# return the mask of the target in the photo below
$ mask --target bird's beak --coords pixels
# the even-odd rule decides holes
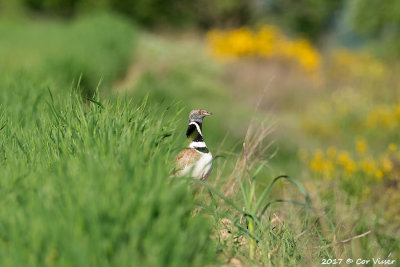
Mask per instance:
[[[212,115],[213,115],[211,112],[205,111],[203,114],[207,116]]]

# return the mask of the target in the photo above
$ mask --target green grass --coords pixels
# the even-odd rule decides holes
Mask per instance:
[[[40,58],[38,64],[46,72],[25,66],[24,72],[13,70],[1,73],[0,114],[0,188],[2,197],[0,201],[0,266],[129,266],[133,263],[146,266],[203,266],[215,258],[215,247],[210,238],[210,220],[192,215],[195,203],[185,181],[168,179],[177,148],[174,119],[179,110],[174,104],[167,110],[147,103],[146,99],[134,101],[126,98],[114,98],[104,101],[97,98],[90,105],[80,97],[80,86],[71,88],[66,80],[58,79],[63,76],[59,68],[50,68],[51,62],[63,61],[64,55],[52,55],[53,51],[70,49],[71,57],[67,57],[77,74],[89,67],[93,66],[87,77],[93,80],[97,78],[96,72],[106,67],[111,70],[118,70],[124,62],[113,59],[114,55],[106,55],[120,46],[124,57],[129,58],[134,35],[126,36],[124,29],[131,28],[116,18],[82,19],[72,25],[58,26],[53,37],[66,40],[72,36],[80,35],[76,46],[61,42]],[[99,42],[89,62],[82,63],[82,52],[78,46],[89,46]],[[102,28],[106,37],[97,38],[92,32],[108,22],[118,28]],[[46,33],[53,24],[33,25],[33,31],[39,26]],[[42,36],[35,36],[31,42],[38,42]],[[30,47],[29,38],[23,46]],[[130,41],[119,44],[124,38]],[[166,112],[172,118],[166,119]],[[32,29],[27,26],[26,33]]]
[[[223,77],[224,67],[209,58],[200,40],[193,38],[181,39],[163,38],[141,31],[122,18],[110,15],[101,14],[80,18],[71,22],[39,21],[0,22],[0,62],[0,266],[129,266],[217,266],[238,261],[245,265],[273,265],[280,266],[319,265],[323,258],[387,257],[390,252],[396,253],[398,240],[390,231],[398,231],[395,225],[381,223],[385,212],[378,212],[379,204],[370,208],[345,192],[337,183],[311,179],[297,155],[299,145],[315,148],[332,140],[300,131],[299,115],[290,110],[279,119],[292,123],[277,131],[278,135],[271,135],[270,128],[273,120],[268,113],[233,95]],[[216,114],[204,120],[205,141],[216,158],[212,174],[206,184],[184,179],[169,179],[176,155],[186,144],[185,132],[188,112],[194,108],[204,108]],[[344,245],[335,242],[363,233],[372,230],[370,235]],[[353,133],[346,129],[339,141],[347,138]],[[294,179],[273,179],[283,173]],[[131,75],[133,79],[123,84],[122,77]],[[338,118],[338,125],[352,124]],[[314,112],[312,105],[303,115]],[[132,59],[135,64],[132,71],[129,66]],[[246,154],[241,148],[246,141]],[[264,148],[276,140],[278,144]],[[117,88],[121,83],[126,88]]]
[[[258,243],[255,255],[250,255],[249,245],[248,222],[243,214],[224,201],[218,199],[211,203],[205,190],[200,198],[200,204],[209,203],[206,209],[214,219],[220,251],[219,258],[223,260],[238,259],[243,263],[251,262],[283,266],[316,265],[324,258],[386,258],[390,253],[392,258],[396,258],[398,225],[385,218],[386,211],[382,211],[383,203],[372,200],[360,200],[351,189],[364,190],[368,185],[356,176],[345,185],[341,182],[342,176],[330,182],[317,177],[312,177],[298,155],[299,149],[313,149],[336,145],[344,149],[351,146],[354,151],[354,137],[365,132],[355,126],[360,116],[366,117],[365,104],[355,101],[348,117],[334,112],[328,117],[318,111],[318,106],[323,101],[344,101],[337,97],[341,92],[331,92],[325,88],[319,88],[318,92],[311,96],[306,95],[299,98],[293,107],[284,107],[276,111],[278,119],[276,134],[268,136],[255,147],[262,148],[273,140],[277,143],[264,153],[256,153],[249,159],[251,177],[258,183],[253,193],[259,196],[277,174],[288,174],[301,181],[310,194],[312,210],[309,214],[308,227],[304,228],[304,209],[287,204],[275,203],[270,207],[256,230],[262,238],[262,242]],[[242,92],[242,98],[236,98],[231,95],[228,81],[222,84],[223,69],[208,57],[198,41],[191,39],[178,42],[155,37],[146,37],[139,46],[146,56],[157,67],[151,67],[141,64],[141,72],[132,90],[132,95],[141,97],[149,92],[151,101],[163,106],[176,100],[183,100],[185,112],[196,107],[205,107],[219,116],[207,118],[204,127],[205,136],[208,146],[217,150],[217,155],[225,156],[216,160],[216,168],[208,182],[237,206],[247,210],[251,193],[242,194],[237,178],[232,169],[235,169],[243,183],[248,180],[246,171],[236,165],[243,157],[241,146],[248,126],[253,116],[256,130],[260,128],[268,113],[261,110],[253,114],[254,107],[245,104],[246,94],[253,94],[257,89]],[[266,200],[281,199],[303,201],[295,187],[285,183],[278,183]],[[327,137],[319,132],[308,132],[301,127],[304,119],[312,120],[313,124],[321,127],[330,126]],[[371,141],[371,150],[378,152],[383,136],[381,131]],[[344,244],[338,242],[364,233],[371,230],[371,234]],[[220,222],[227,217],[240,224],[243,230]],[[218,232],[228,229],[230,233],[228,239]],[[377,189],[376,195],[383,191],[386,184],[382,183]],[[186,121],[180,121],[178,129],[185,128]],[[391,133],[387,138],[394,141],[398,138]],[[394,94],[393,90],[386,89],[385,95]],[[258,172],[260,165],[268,166]],[[270,90],[279,90],[279,84]],[[226,135],[228,140],[220,145]],[[274,151],[278,151],[276,155],[270,158]],[[247,241],[241,245],[240,238]],[[184,130],[179,138],[184,139]],[[302,90],[296,87],[291,90]],[[394,96],[392,102],[397,103]],[[271,124],[271,118],[266,125]]]
[[[167,137],[175,130],[171,120],[163,120],[163,110],[146,108],[144,104],[140,106],[130,105],[126,101],[104,102],[101,107],[95,105],[89,108],[74,93],[71,97],[51,99],[47,94],[42,100],[47,103],[42,112],[36,112],[26,118],[33,123],[27,123],[21,130],[13,124],[13,118],[6,116],[6,125],[2,132],[2,174],[1,187],[2,191],[1,210],[1,265],[34,265],[89,266],[128,265],[133,261],[145,265],[192,265],[201,266],[213,258],[213,245],[209,238],[210,233],[209,222],[203,218],[191,216],[194,203],[186,184],[176,180],[172,181],[168,179],[174,141]]]
[[[0,42],[0,56],[2,60],[0,64],[0,69],[3,76],[12,73],[13,77],[21,73],[36,81],[47,82],[52,85],[65,87],[69,85],[80,77],[80,88],[88,95],[92,94],[98,83],[102,80],[102,88],[109,88],[114,81],[123,76],[131,60],[131,54],[137,41],[137,32],[135,27],[122,18],[104,14],[99,14],[93,16],[85,17],[73,22],[53,21],[49,23],[30,21],[3,21],[0,25],[0,31],[2,35]]]

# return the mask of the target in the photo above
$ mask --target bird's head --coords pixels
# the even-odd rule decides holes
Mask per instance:
[[[189,115],[189,122],[195,122],[202,123],[203,120],[205,116],[213,115],[212,114],[212,113],[207,111],[203,109],[195,109],[197,110],[192,110]]]

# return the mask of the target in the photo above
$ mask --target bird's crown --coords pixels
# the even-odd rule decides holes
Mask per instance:
[[[207,111],[203,109],[194,109],[196,110],[192,110],[189,115],[189,121],[193,121],[202,122],[203,118],[206,116],[212,115],[212,113]]]

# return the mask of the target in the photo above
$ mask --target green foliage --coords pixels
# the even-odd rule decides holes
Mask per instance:
[[[395,77],[377,74],[379,79],[371,79],[372,71],[380,70],[363,62],[354,67],[362,79],[352,77],[347,68],[341,67],[338,77],[344,71],[354,83],[344,88],[361,88],[360,98],[321,97],[332,93],[328,88],[336,83],[324,84],[316,94],[293,85],[295,91],[287,91],[288,84],[274,84],[270,87],[278,94],[286,91],[291,97],[261,104],[259,111],[254,112],[250,96],[258,99],[259,91],[251,73],[259,73],[242,61],[234,75],[247,81],[234,90],[232,74],[222,80],[225,69],[207,56],[201,42],[192,36],[182,39],[161,37],[136,31],[126,20],[114,16],[98,15],[71,22],[0,22],[0,195],[0,266],[135,266],[207,266],[227,264],[290,266],[316,265],[324,258],[393,257],[398,259],[398,168],[392,177],[360,201],[338,185],[342,176],[329,182],[319,176],[313,179],[297,157],[297,148],[323,147],[334,140],[344,148],[363,129],[355,127],[358,116],[374,110],[372,103],[360,101],[366,96],[374,101],[390,99],[389,109],[397,112],[398,97]],[[175,156],[184,145],[187,110],[203,107],[215,113],[204,125],[205,138],[210,149],[217,158],[212,175],[202,187],[182,179],[168,179]],[[279,133],[273,137],[263,127],[271,123],[265,119],[273,102],[282,102],[276,113],[280,118]],[[301,120],[309,114],[317,126],[332,125],[329,131],[335,140],[302,129]],[[95,88],[102,77],[102,93],[111,92],[111,85],[122,84],[126,97],[99,98]],[[350,113],[341,113],[340,105],[331,107],[332,115],[312,107],[318,103],[325,107],[338,99],[351,106]],[[397,131],[377,127],[369,138],[378,146],[384,133],[398,141]],[[239,150],[250,118],[254,118],[247,135],[249,158],[233,153]],[[282,144],[277,157],[271,156],[263,148],[275,139]],[[365,180],[353,176],[345,182],[351,187],[366,188]],[[295,179],[271,179],[282,172],[300,177],[304,188]],[[218,0],[224,12],[238,6]],[[135,48],[134,68],[127,70],[127,65]],[[372,230],[369,235],[346,242],[339,242]],[[286,70],[282,80],[297,82]],[[91,100],[82,101],[80,90],[84,90]],[[127,83],[116,81],[127,71]],[[262,69],[264,62],[257,62],[264,76],[268,69]],[[371,156],[380,150],[371,144]],[[103,1],[97,3],[106,9],[108,4]],[[268,92],[266,97],[273,99],[274,94]]]
[[[123,75],[131,59],[131,55],[137,38],[131,24],[122,18],[108,15],[101,14],[96,16],[84,17],[72,23],[54,23],[50,24],[34,23],[28,27],[23,23],[4,22],[0,24],[0,32],[2,37],[0,41],[0,56],[2,60],[0,64],[1,73],[13,71],[24,72],[34,79],[44,80],[61,83],[66,86],[82,75],[80,85],[86,95],[91,95],[93,90],[101,79],[103,87],[110,86],[114,80]]]
[[[5,111],[6,126],[2,131],[2,155],[1,170],[3,177],[1,184],[3,198],[1,202],[1,265],[43,265],[49,261],[63,265],[87,266],[110,265],[129,266],[132,261],[142,265],[171,265],[175,266],[190,265],[202,266],[212,257],[214,247],[210,244],[208,223],[200,217],[192,217],[193,201],[185,183],[168,180],[170,163],[174,155],[170,136],[173,131],[172,120],[165,121],[161,110],[130,106],[126,101],[108,102],[98,106],[94,104],[89,108],[79,100],[79,96],[64,97],[56,96],[54,100],[47,94],[45,87],[33,93],[24,83],[6,85],[6,91],[16,91],[14,101],[23,98],[23,105],[34,108],[23,111],[18,107]]]
[[[167,109],[147,104],[147,100],[132,103],[129,99],[120,98],[103,101],[97,97],[89,103],[82,101],[78,88],[71,90],[68,85],[74,77],[78,81],[80,69],[89,73],[88,77],[93,80],[104,71],[119,69],[123,52],[129,49],[113,52],[128,43],[118,43],[130,38],[124,30],[130,27],[117,18],[105,17],[82,20],[69,26],[61,25],[36,24],[24,27],[20,25],[10,28],[2,24],[1,31],[13,38],[0,44],[4,55],[18,55],[14,58],[24,63],[24,58],[34,58],[21,69],[18,63],[12,66],[12,60],[3,61],[0,76],[0,189],[2,197],[0,201],[0,266],[130,266],[134,263],[141,266],[203,266],[209,264],[215,256],[215,248],[210,238],[210,220],[192,214],[195,204],[186,181],[168,178],[176,154],[175,115],[180,113],[174,105]],[[69,62],[77,69],[69,70],[65,65],[56,67],[50,63]],[[53,33],[53,42],[38,39]],[[94,52],[84,58],[91,61],[87,63],[81,59],[88,50]],[[109,84],[115,76],[105,76],[104,81]],[[92,31],[98,27],[102,27],[104,35]],[[90,50],[80,49],[78,45],[85,47],[96,44]],[[40,49],[40,56],[35,57],[35,48]],[[73,42],[64,42],[73,36]],[[24,44],[13,40],[24,40]]]
[[[202,206],[207,210],[213,212],[215,217],[228,218],[246,237],[249,243],[249,259],[254,261],[257,248],[259,250],[262,257],[270,259],[271,257],[270,251],[273,247],[270,242],[273,237],[273,233],[270,220],[263,220],[268,208],[275,203],[288,203],[305,207],[306,215],[304,218],[306,228],[307,228],[308,214],[310,210],[310,199],[308,193],[305,189],[296,179],[283,175],[277,177],[264,189],[260,195],[257,195],[256,188],[260,188],[251,176],[245,177],[240,177],[237,172],[236,176],[240,189],[241,203],[246,205],[242,208],[236,205],[233,200],[228,198],[215,188],[201,181],[195,180],[196,182],[201,184],[209,190],[212,201],[212,205],[208,206],[206,205]],[[289,200],[278,199],[268,200],[270,196],[271,190],[275,183],[281,179],[286,179],[295,185],[300,192],[304,197],[304,202],[300,202]],[[218,205],[214,199],[212,193],[225,201],[232,209],[236,213],[240,214],[240,217],[223,212],[218,209]],[[244,217],[246,221],[245,226],[240,222]],[[290,251],[290,249],[285,249],[285,251]]]
[[[386,57],[391,58],[400,56],[399,50],[400,46],[400,3],[397,1],[385,1],[369,0],[361,1],[358,0],[354,1],[347,1],[347,7],[344,12],[344,21],[349,28],[356,34],[366,37],[379,48],[378,52]]]
[[[271,1],[263,1],[263,8],[258,11],[258,16],[263,20],[271,23],[272,22],[282,26],[289,31],[302,35],[313,40],[316,40],[325,33],[328,28],[332,26],[335,14],[341,8],[343,0],[322,1],[320,0],[273,0]]]
[[[400,7],[399,3],[395,1],[391,2],[384,2],[373,0],[360,1],[356,0],[357,1],[348,1],[347,6],[348,4],[347,10],[346,17],[352,25],[359,33],[367,35],[372,36],[379,34],[384,33],[385,30],[390,30],[392,29],[385,29],[388,27],[396,27],[396,24],[400,22],[399,16],[398,15],[400,11]]]
[[[167,0],[169,1],[153,0],[149,1],[145,0],[127,0],[123,1],[115,0],[103,0],[99,1],[89,0],[22,0],[25,6],[31,10],[40,13],[65,16],[69,17],[84,12],[90,12],[93,10],[105,10],[117,12],[123,14],[140,23],[147,25],[151,25],[163,23],[176,24],[184,23],[188,22],[193,14],[192,12],[187,12],[194,6],[190,2],[181,0]]]
[[[105,10],[122,14],[143,25],[150,26],[191,26],[210,27],[216,25],[237,25],[247,23],[252,17],[251,4],[244,0],[216,1],[203,0],[197,1],[172,0],[96,0],[20,0],[20,8],[24,7],[25,9],[37,14],[58,15],[58,16],[69,17],[82,13],[92,12],[94,10]],[[11,5],[8,9],[15,8]]]
[[[347,32],[352,31],[349,36],[345,37],[347,42],[351,43],[358,39],[354,37],[354,33],[366,36],[376,41],[385,48],[390,48],[391,53],[397,53],[400,44],[398,31],[400,6],[396,1],[362,0],[274,0],[267,1],[223,0],[216,1],[206,0],[191,1],[179,0],[45,0],[17,0],[9,1],[3,0],[0,4],[3,16],[22,13],[33,14],[41,16],[70,18],[95,11],[112,12],[120,14],[135,22],[148,27],[195,27],[203,29],[208,29],[218,27],[237,27],[247,25],[257,25],[265,23],[276,24],[293,34],[303,36],[314,41],[319,41],[328,34],[339,32]]]

